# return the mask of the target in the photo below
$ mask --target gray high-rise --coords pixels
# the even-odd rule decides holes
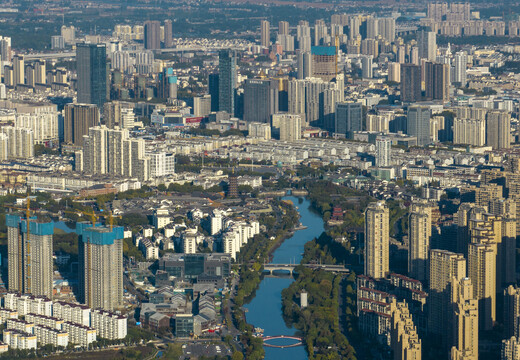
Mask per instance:
[[[337,134],[343,134],[348,138],[353,138],[353,133],[357,131],[362,131],[362,125],[363,111],[361,103],[356,103],[353,102],[349,103],[339,103],[336,108],[335,125],[335,129],[326,129],[334,132]]]
[[[417,65],[409,64],[401,64],[401,85],[400,89],[402,102],[417,102],[421,100],[421,67]]]
[[[161,36],[160,23],[159,21],[146,21],[144,25],[144,45],[145,49],[153,50],[160,48],[160,40]]]
[[[106,52],[106,48],[105,44],[100,44],[78,43],[76,51],[77,73],[77,102],[85,104],[95,104],[99,108],[103,108],[107,95],[107,75]]]
[[[244,120],[250,122],[255,122],[270,123],[272,115],[278,111],[278,89],[277,82],[270,80],[250,79],[246,81],[244,88]]]
[[[408,108],[407,123],[407,135],[417,136],[417,145],[422,146],[426,145],[430,143],[430,109],[427,107],[414,106]]]
[[[236,86],[236,55],[235,51],[229,50],[221,50],[219,53],[219,111],[225,111],[232,115],[234,114],[234,101]]]

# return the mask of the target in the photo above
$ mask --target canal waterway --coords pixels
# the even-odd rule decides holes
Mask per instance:
[[[264,329],[264,336],[291,335],[296,334],[297,329],[287,327],[283,318],[281,296],[282,290],[290,285],[294,280],[291,276],[281,277],[269,277],[265,276],[261,282],[254,298],[244,307],[248,309],[246,316],[247,322],[255,326]],[[279,264],[300,263],[304,250],[305,243],[320,235],[324,230],[324,224],[321,216],[311,208],[310,200],[289,196],[282,199],[291,201],[298,209],[301,224],[307,228],[296,231],[293,236],[285,240],[273,255],[272,263]],[[264,347],[267,360],[308,359],[304,345],[285,349]],[[294,340],[281,339],[269,343],[277,345],[288,345],[294,343]]]

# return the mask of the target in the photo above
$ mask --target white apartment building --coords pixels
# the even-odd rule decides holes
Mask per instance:
[[[159,152],[155,153],[147,153],[147,157],[149,158],[150,168],[150,177],[153,178],[161,177],[170,176],[175,174],[175,153],[169,152]]]
[[[29,313],[50,316],[52,315],[52,301],[45,297],[26,295],[22,295],[15,293],[8,293],[4,295],[4,308],[7,309],[17,311],[19,316],[24,316]]]
[[[52,316],[59,319],[86,326],[90,326],[91,309],[84,305],[74,304],[62,302],[57,301],[53,305],[53,312]]]
[[[25,320],[30,323],[32,323],[39,326],[45,326],[47,327],[56,329],[61,330],[63,326],[64,320],[53,317],[42,315],[30,314],[25,315]]]
[[[99,337],[111,340],[118,339],[122,339],[126,337],[127,333],[127,317],[102,310],[94,310],[91,315],[92,327],[97,330],[97,333]]]
[[[34,334],[37,338],[37,342],[43,345],[52,345],[56,347],[60,346],[61,347],[67,347],[69,342],[69,334],[65,331],[60,330],[53,328],[45,326],[34,326]]]
[[[71,322],[64,322],[62,328],[65,332],[66,330],[69,334],[69,340],[71,343],[80,345],[85,347],[97,340],[97,331],[90,327],[78,324],[75,324]]]
[[[13,329],[4,330],[3,335],[3,342],[8,345],[10,349],[17,349],[22,350],[37,349],[37,339],[36,335],[24,333]]]

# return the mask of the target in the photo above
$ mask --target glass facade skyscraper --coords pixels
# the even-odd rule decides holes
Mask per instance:
[[[229,50],[221,50],[219,53],[219,111],[225,111],[234,116],[234,101],[236,86],[236,55],[235,51]]]
[[[78,43],[76,52],[77,72],[78,77],[77,82],[77,103],[94,104],[102,108],[107,96],[107,80],[106,57],[106,46],[103,44]]]

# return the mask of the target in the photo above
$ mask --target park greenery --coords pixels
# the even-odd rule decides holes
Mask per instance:
[[[319,269],[310,269],[299,265],[296,270],[299,275],[295,282],[282,292],[282,306],[284,318],[289,326],[293,326],[302,332],[309,358],[318,360],[327,359],[356,359],[356,352],[340,328],[340,318],[345,319],[344,327],[349,335],[357,332],[355,324],[355,274],[351,273],[347,278],[340,274],[335,274]],[[340,244],[334,244],[334,240],[323,232],[319,239],[314,239],[306,244],[302,264],[319,258],[321,263],[335,264],[346,260],[349,253],[347,249]],[[304,290],[308,295],[308,307],[300,308],[300,294]],[[344,315],[339,313],[342,308],[339,304],[340,293],[343,298],[345,309]]]
[[[262,359],[264,356],[264,351],[261,339],[253,336],[253,327],[246,323],[242,307],[254,293],[260,284],[263,269],[262,264],[269,260],[269,256],[279,243],[288,236],[290,232],[297,224],[298,218],[298,214],[292,203],[284,201],[273,200],[272,206],[275,213],[267,215],[263,214],[259,219],[261,226],[266,226],[266,232],[257,235],[242,248],[238,256],[238,262],[242,264],[238,269],[240,280],[235,298],[234,297],[233,318],[234,324],[242,333],[241,340],[245,348],[245,359]]]

